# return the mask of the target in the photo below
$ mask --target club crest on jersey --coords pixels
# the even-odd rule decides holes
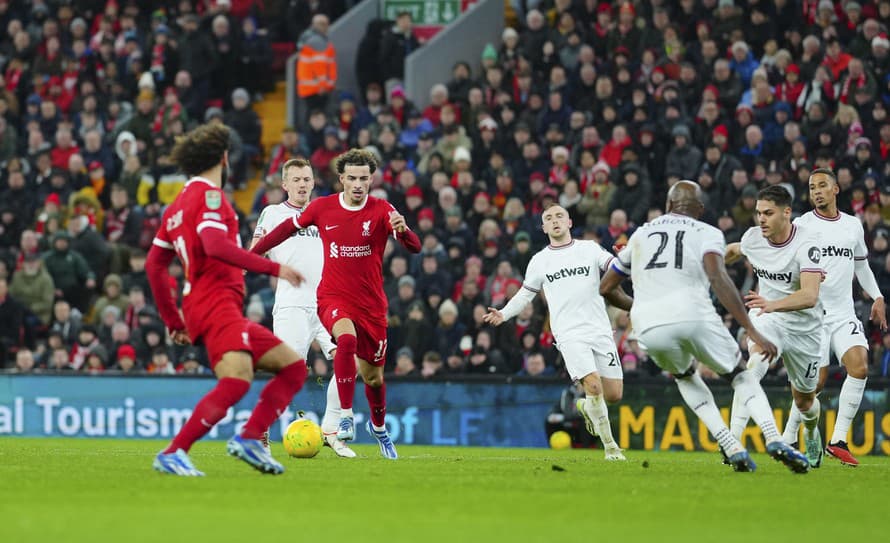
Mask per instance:
[[[808,251],[808,257],[813,263],[817,264],[821,261],[822,251],[817,247],[811,247]]]
[[[213,190],[209,191],[205,192],[205,203],[208,208],[214,210],[221,208],[221,192]]]
[[[367,237],[371,236],[370,232],[371,220],[367,220],[362,223],[362,236]]]

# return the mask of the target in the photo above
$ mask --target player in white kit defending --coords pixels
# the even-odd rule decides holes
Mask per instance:
[[[838,184],[834,172],[828,169],[817,169],[812,172],[809,179],[810,200],[815,208],[793,222],[817,233],[822,251],[822,262],[827,275],[821,286],[820,296],[824,312],[824,328],[827,338],[822,355],[817,392],[821,391],[827,378],[830,356],[832,352],[848,371],[839,395],[837,419],[831,436],[824,451],[845,465],[857,466],[859,462],[850,452],[847,443],[847,435],[860,404],[867,382],[869,342],[853,307],[852,285],[854,276],[865,292],[873,301],[870,317],[883,330],[887,329],[884,299],[867,261],[868,253],[861,220],[839,211],[837,205]],[[787,443],[796,443],[801,419],[799,410],[793,404],[783,437]]]
[[[543,230],[549,237],[550,244],[532,257],[528,265],[522,287],[501,311],[490,306],[483,320],[496,326],[515,316],[543,289],[549,307],[552,332],[571,378],[582,383],[587,398],[578,400],[578,408],[586,420],[588,432],[600,437],[604,447],[606,460],[626,460],[611,431],[606,402],[613,403],[621,399],[623,392],[623,375],[603,297],[599,292],[600,273],[606,271],[614,257],[594,241],[573,239],[570,232],[571,222],[568,212],[555,204],[542,213]],[[631,299],[618,287],[605,295],[611,304],[626,310],[630,309]]]
[[[269,251],[268,256],[272,261],[299,267],[306,281],[297,288],[282,280],[277,283],[273,313],[273,332],[301,356],[305,358],[313,340],[317,340],[324,355],[330,360],[336,347],[320,321],[316,311],[316,291],[323,269],[323,248],[317,228],[313,226],[299,231],[293,237]],[[267,206],[260,215],[251,246],[281,223],[301,213],[310,200],[314,185],[314,173],[309,162],[303,159],[291,159],[282,166],[282,186],[288,198],[282,203]],[[325,413],[321,425],[326,445],[330,446],[338,456],[351,458],[357,456],[345,443],[337,438],[337,427],[340,416],[340,403],[333,375],[327,388]]]
[[[816,391],[824,337],[822,306],[819,299],[821,281],[824,275],[820,245],[815,233],[791,223],[791,195],[782,186],[768,186],[757,194],[756,215],[759,225],[746,231],[740,242],[728,245],[726,260],[730,264],[741,256],[747,257],[759,282],[759,293],[749,292],[745,297],[753,325],[778,347],[787,371],[794,401],[801,413],[805,426],[806,453],[811,467],[821,466],[822,446],[818,423],[821,411]],[[733,403],[730,428],[735,438],[740,439],[749,416],[748,410],[736,393]],[[749,340],[749,367],[758,371],[760,379],[766,374],[769,364],[758,345]]]
[[[629,274],[634,284],[634,296],[631,319],[641,344],[646,348],[658,366],[673,374],[684,401],[699,417],[720,445],[735,471],[754,471],[756,466],[743,446],[731,433],[721,415],[711,392],[698,372],[693,359],[710,368],[731,382],[737,396],[743,399],[763,432],[769,454],[796,472],[808,472],[807,458],[781,440],[768,400],[759,383],[760,375],[753,369],[745,369],[738,345],[723,324],[710,299],[709,286],[733,317],[748,330],[749,336],[769,359],[776,356],[777,348],[752,325],[739,294],[726,272],[723,258],[726,245],[721,230],[697,220],[704,209],[699,185],[691,181],[680,181],[669,190],[666,208],[668,213],[640,227],[620,252],[600,284],[601,292],[615,288]]]

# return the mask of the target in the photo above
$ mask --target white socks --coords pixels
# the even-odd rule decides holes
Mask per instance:
[[[739,373],[733,380],[732,384],[735,391],[733,402],[733,413],[732,422],[736,420],[735,411],[737,406],[747,415],[751,417],[760,428],[767,444],[781,439],[767,398],[759,382],[762,376],[756,368],[752,368]],[[741,432],[747,423],[747,419],[741,426]]]
[[[744,404],[749,398],[752,393],[749,389],[744,399],[740,397],[738,389],[734,395],[730,419],[730,427],[732,434],[736,439],[740,440],[746,426],[751,415],[748,407]],[[762,353],[757,352],[750,353],[746,372],[751,372],[747,374],[753,377],[754,383],[759,388],[759,382],[766,374],[769,368],[769,363],[767,363]],[[733,380],[734,386],[739,376]],[[768,401],[766,406],[769,407]]]
[[[596,395],[587,395],[584,404],[585,411],[593,423],[595,429],[603,444],[606,449],[618,447],[613,437],[608,416],[608,410],[602,393]]]
[[[821,405],[818,397],[814,399],[810,409],[801,412],[801,418],[805,428],[805,439],[813,439],[818,429],[818,424],[821,412]]]
[[[336,383],[336,377],[332,375],[326,391],[326,403],[325,410],[321,425],[322,432],[326,434],[336,433],[338,429],[341,412],[339,396]]]
[[[802,421],[801,414],[794,401],[792,401],[788,420],[785,426],[782,438],[785,443],[790,444],[797,443],[799,439],[799,428]]]
[[[865,388],[866,388],[867,378],[863,379],[855,378],[847,374],[841,389],[838,401],[838,408],[837,417],[831,438],[828,443],[835,443],[839,441],[847,441],[847,437],[851,424],[859,409]]]
[[[716,405],[712,393],[697,372],[689,377],[681,378],[676,380],[680,392],[687,406],[693,410],[722,448],[728,457],[745,450],[737,439],[733,437],[726,425]]]

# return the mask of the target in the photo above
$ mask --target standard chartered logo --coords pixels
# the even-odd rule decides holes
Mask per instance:
[[[339,258],[339,249],[338,245],[334,242],[331,242],[330,247],[330,257],[333,258]]]

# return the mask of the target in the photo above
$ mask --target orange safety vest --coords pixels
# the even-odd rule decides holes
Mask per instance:
[[[329,42],[323,51],[316,50],[307,43],[300,49],[297,64],[297,93],[300,98],[334,91],[337,77],[337,70],[335,53],[333,45]]]

